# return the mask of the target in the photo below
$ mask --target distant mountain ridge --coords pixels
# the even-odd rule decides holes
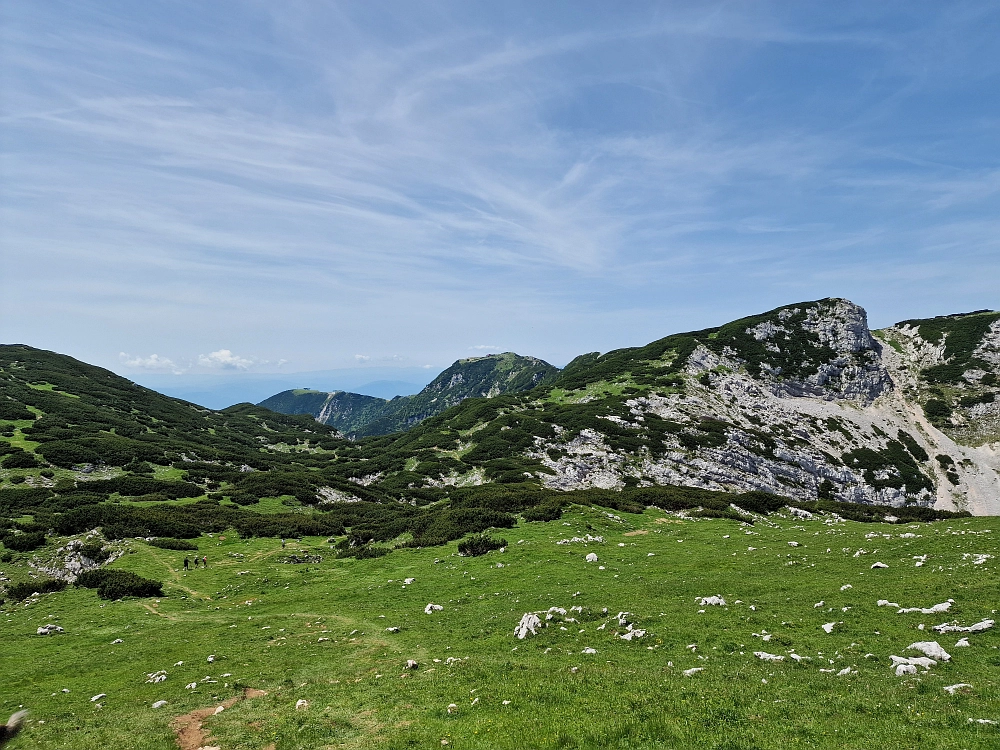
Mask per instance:
[[[557,368],[537,358],[508,352],[458,360],[440,374],[420,392],[411,396],[399,396],[389,400],[343,391],[324,392],[307,389],[295,389],[281,392],[257,404],[282,414],[310,414],[318,421],[352,437],[384,435],[407,429],[460,403],[467,398],[489,398],[504,394],[521,392],[553,381],[560,372]]]

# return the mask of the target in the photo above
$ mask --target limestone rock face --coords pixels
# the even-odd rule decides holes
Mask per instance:
[[[920,320],[872,334],[864,309],[845,299],[828,299],[783,308],[715,329],[678,336],[677,350],[685,348],[682,336],[689,339],[687,359],[672,368],[674,380],[624,399],[622,408],[604,417],[610,427],[561,432],[556,439],[537,440],[532,455],[554,473],[538,477],[546,486],[566,490],[580,488],[618,489],[628,484],[670,484],[733,492],[759,490],[805,500],[823,497],[841,501],[899,507],[914,504],[980,512],[1000,512],[1000,461],[995,450],[963,446],[952,437],[1000,420],[1000,400],[992,401],[988,383],[995,383],[994,360],[1000,359],[1000,314],[987,314],[974,335],[948,332],[949,318],[939,340]],[[953,398],[956,414],[948,424],[926,420],[922,404],[931,392],[926,377],[955,362],[964,363],[958,372],[973,393],[985,393],[977,403],[963,407]],[[624,428],[641,436],[653,417],[671,426],[652,450],[623,450],[613,434]],[[948,337],[971,343],[967,353],[948,348]],[[672,361],[668,351],[654,365],[665,370]],[[635,356],[622,367],[636,373]]]

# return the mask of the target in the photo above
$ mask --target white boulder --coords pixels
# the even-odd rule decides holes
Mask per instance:
[[[536,613],[525,613],[515,629],[514,633],[517,638],[522,640],[529,635],[535,635],[538,629],[544,626]]]
[[[991,619],[986,619],[967,627],[963,627],[946,623],[935,626],[932,629],[940,633],[958,632],[973,633],[982,632],[993,627],[996,622]]]
[[[942,689],[951,695],[954,695],[956,692],[965,688],[972,688],[972,685],[967,683],[958,683],[956,684],[942,687],[944,688]]]
[[[919,651],[932,659],[943,661],[949,661],[952,657],[935,641],[924,641],[910,644],[909,649]]]
[[[785,657],[781,655],[776,655],[761,651],[755,651],[754,654],[756,657],[764,661],[778,662],[783,661]]]

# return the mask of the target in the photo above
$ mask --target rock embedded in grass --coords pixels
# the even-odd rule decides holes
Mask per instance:
[[[973,633],[982,632],[993,627],[996,622],[991,619],[986,619],[967,627],[944,623],[933,627],[932,629],[939,633],[960,632]]]
[[[514,631],[516,637],[522,640],[529,635],[535,635],[540,627],[544,627],[542,622],[536,613],[525,613]]]
[[[935,641],[923,641],[913,643],[908,646],[908,649],[920,651],[930,658],[941,661],[949,661],[952,657]]]

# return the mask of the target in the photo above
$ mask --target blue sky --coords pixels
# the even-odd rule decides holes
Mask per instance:
[[[673,332],[700,328],[795,301],[843,295],[867,307],[872,325],[1000,305],[1000,47],[1000,6],[991,2],[691,3],[531,2],[96,2],[6,2],[2,7],[2,273],[0,339],[61,351],[127,375],[289,372],[365,367],[425,368],[430,376],[456,358],[511,349],[561,365],[583,352],[641,344]]]

